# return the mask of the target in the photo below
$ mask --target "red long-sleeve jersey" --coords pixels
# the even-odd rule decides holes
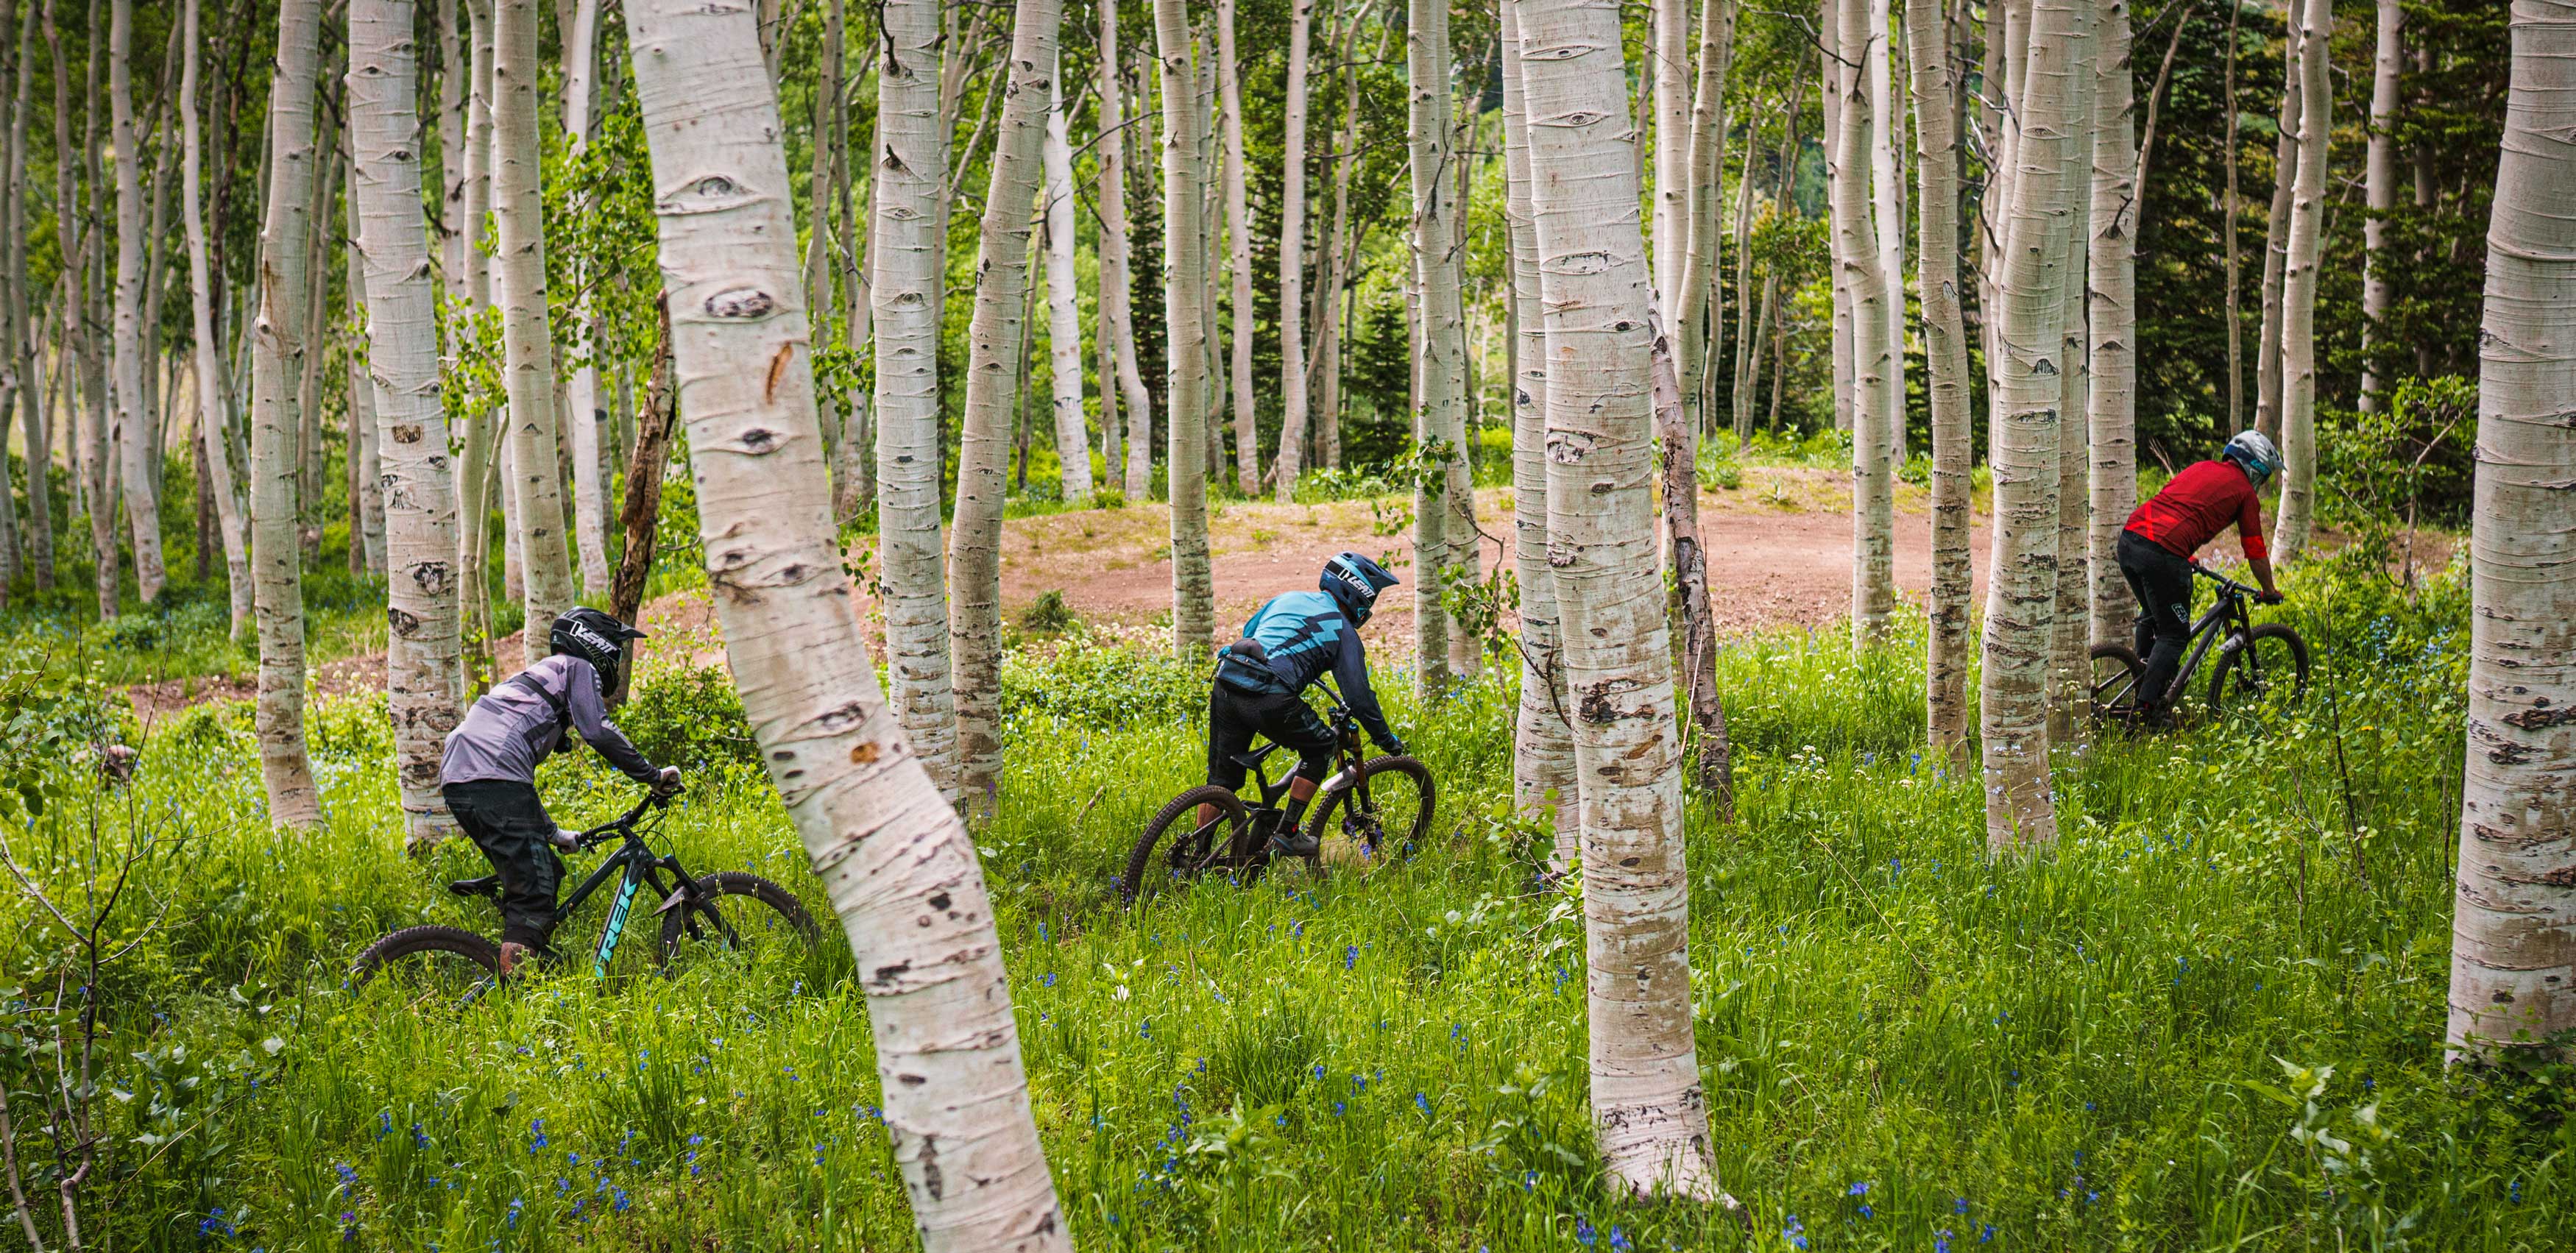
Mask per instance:
[[[2238,529],[2244,554],[2249,560],[2267,559],[2269,553],[2263,535],[2259,493],[2244,471],[2232,461],[2222,459],[2199,462],[2176,473],[2154,497],[2138,506],[2126,522],[2125,528],[2179,556],[2189,558],[2232,523]]]

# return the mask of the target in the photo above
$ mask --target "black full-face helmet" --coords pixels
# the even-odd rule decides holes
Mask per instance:
[[[614,691],[624,668],[628,641],[646,637],[646,633],[622,622],[606,612],[586,607],[574,607],[555,619],[548,635],[552,654],[574,656],[586,660],[597,670],[603,691]]]
[[[1354,626],[1364,625],[1372,614],[1374,605],[1382,589],[1397,585],[1400,581],[1376,561],[1358,553],[1345,551],[1326,563],[1319,580],[1320,589],[1330,595],[1343,610]]]

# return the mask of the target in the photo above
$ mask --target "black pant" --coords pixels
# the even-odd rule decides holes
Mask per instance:
[[[497,779],[446,784],[441,791],[451,813],[488,859],[501,879],[502,940],[543,950],[554,921],[557,888],[566,871],[551,842],[555,828],[534,785]]]
[[[1238,789],[1246,776],[1246,767],[1234,757],[1248,749],[1257,733],[1301,755],[1296,775],[1319,782],[1331,768],[1334,745],[1331,731],[1297,694],[1247,693],[1220,679],[1211,686],[1207,782]]]
[[[2164,707],[2189,640],[2191,624],[2192,574],[2188,560],[2135,533],[2123,531],[2116,552],[2122,572],[2142,608],[2136,620],[2134,645],[2145,666],[2139,697],[2142,708],[2152,710]]]

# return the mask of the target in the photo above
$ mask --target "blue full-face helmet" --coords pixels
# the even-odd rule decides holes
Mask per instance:
[[[1356,626],[1365,624],[1371,616],[1375,602],[1383,589],[1397,585],[1400,581],[1376,561],[1358,553],[1346,551],[1331,559],[1324,568],[1319,580],[1320,589],[1332,597]]]

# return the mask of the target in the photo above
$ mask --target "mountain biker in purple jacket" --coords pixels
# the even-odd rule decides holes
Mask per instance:
[[[549,633],[551,654],[490,690],[446,739],[441,768],[442,794],[452,815],[493,866],[501,882],[502,974],[511,975],[529,951],[545,952],[564,866],[556,850],[575,848],[573,835],[554,826],[533,783],[537,765],[576,735],[632,779],[662,792],[678,788],[679,770],[653,765],[607,720],[603,692],[613,689],[626,660],[627,643],[646,634],[596,609],[577,607],[556,618]]]

